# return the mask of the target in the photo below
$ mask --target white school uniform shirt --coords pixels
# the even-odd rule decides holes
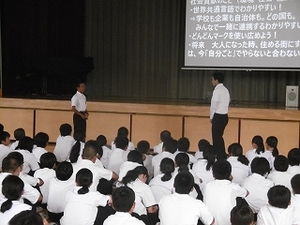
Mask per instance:
[[[86,111],[86,97],[82,92],[81,94],[78,90],[73,96],[71,99],[71,105],[72,107],[75,106],[76,110],[81,112]]]
[[[250,170],[249,166],[244,164],[239,161],[238,162],[238,157],[234,156],[230,156],[227,160],[231,165],[232,169],[231,176],[232,174],[233,178],[232,182],[236,183],[240,185],[242,184],[243,180],[247,178],[250,174]]]
[[[258,213],[256,225],[299,225],[300,223],[300,213],[293,206],[289,206],[286,209],[282,208],[274,207],[270,205],[263,205]]]
[[[214,178],[212,173],[212,169],[211,167],[208,171],[206,170],[207,160],[205,159],[198,159],[196,163],[193,166],[192,170],[196,175],[198,177],[203,180],[202,181],[201,186],[203,186],[207,183],[214,180]]]
[[[125,176],[126,176],[127,172],[134,169],[139,166],[143,166],[142,165],[136,162],[127,161],[123,163],[122,164],[120,167],[120,169],[118,181],[120,181],[120,183]]]
[[[64,210],[66,203],[66,201],[64,201],[68,192],[69,191],[75,187],[75,181],[71,179],[69,179],[65,181],[58,180],[57,178],[53,178],[50,182],[49,187],[49,191],[47,209],[48,211],[54,213],[62,213]]]
[[[159,174],[153,178],[150,182],[149,185],[153,194],[155,198],[156,202],[160,202],[161,199],[165,196],[173,193],[174,191],[174,180],[175,176],[173,174],[170,180],[166,181],[162,181],[161,178],[165,175],[163,174]]]
[[[40,168],[38,162],[35,157],[32,153],[26,150],[25,150],[17,149],[19,150],[14,150],[22,154],[24,158],[24,162],[22,172],[24,173],[28,173],[30,170],[35,171]]]
[[[56,144],[53,152],[55,155],[58,162],[62,162],[67,160],[69,159],[70,151],[75,142],[74,138],[71,136],[70,135],[64,136],[59,135],[57,139],[56,140]]]
[[[206,184],[204,189],[203,196],[203,201],[208,208],[210,212],[211,212],[215,219],[215,225],[231,225],[230,218],[230,213],[233,207],[236,206],[236,198],[239,197],[245,198],[247,194],[247,190],[239,186],[239,185],[228,180],[215,180]]]
[[[228,89],[222,84],[224,83],[218,83],[214,89],[211,100],[210,113],[210,119],[213,119],[213,117],[215,113],[222,114],[227,114],[228,112],[228,108],[230,101],[230,95]]]
[[[202,159],[203,159],[203,152],[200,152],[198,149],[195,153],[195,156],[193,156],[197,159],[195,160]]]
[[[287,169],[287,173],[289,173],[292,177],[297,174],[300,174],[300,166],[298,165],[294,165],[296,166],[289,166],[288,171]]]
[[[75,187],[68,192],[66,198],[66,205],[64,210],[64,214],[60,221],[60,225],[93,225],[96,218],[97,213],[98,209],[97,206],[106,206],[108,201],[111,198],[96,191],[90,191],[85,194],[78,194],[78,190],[82,187]]]
[[[40,196],[40,194],[38,190],[34,188],[22,179],[22,177],[20,177],[24,183],[24,192],[22,196],[20,201],[23,201],[23,198],[25,198],[31,202],[33,204],[35,204],[39,198]],[[12,174],[7,172],[3,172],[1,173],[0,174],[0,199],[3,199],[4,197],[4,195],[2,193],[2,183],[5,178],[9,175],[13,175]]]
[[[133,212],[137,213],[139,215],[147,215],[147,211],[146,208],[157,204],[157,203],[152,192],[150,187],[146,184],[137,178],[136,180],[127,184],[127,186],[131,188],[135,193],[135,207]]]
[[[252,149],[252,150],[247,151],[245,155],[246,157],[249,161],[249,167],[251,164],[252,160],[256,157],[263,157],[267,159],[270,165],[270,168],[273,168],[272,159],[273,155],[272,157],[272,152],[266,150],[263,152],[262,152],[259,154],[256,153],[256,149]]]
[[[152,165],[154,173],[154,177],[155,176],[161,173],[160,168],[160,164],[162,160],[162,159],[167,158],[169,158],[173,160],[174,162],[175,155],[169,152],[165,151],[163,151],[163,152],[157,155],[152,158]]]
[[[5,157],[11,152],[13,152],[13,149],[9,147],[2,144],[0,144],[0,172],[2,169],[2,162]]]
[[[44,182],[44,184],[43,185],[39,187],[41,192],[43,196],[43,198],[42,203],[46,203],[48,202],[49,190],[50,182],[55,176],[55,171],[54,169],[44,168],[42,169],[38,169],[40,170],[35,171],[34,176],[36,178],[41,178]]]
[[[127,155],[129,151],[125,151],[119,148],[115,148],[114,150],[113,148],[110,159],[108,163],[107,169],[112,171],[116,173],[117,174],[119,174],[120,170],[120,166],[126,161],[127,161]]]
[[[300,211],[300,194],[292,194],[291,199],[291,205],[297,209],[299,213]]]
[[[145,225],[144,222],[136,218],[131,216],[132,215],[127,212],[116,212],[115,214],[111,215],[105,219],[103,225]]]
[[[0,224],[3,225],[8,225],[8,224],[12,217],[13,217],[17,214],[23,211],[30,210],[32,209],[32,207],[17,200],[13,201],[12,200],[12,205],[10,209],[4,212],[5,213],[0,212]],[[7,199],[5,198],[0,201],[0,207]]]
[[[20,178],[25,182],[31,185],[32,186],[37,186],[35,185],[39,184],[40,180],[39,179],[25,173],[24,173],[21,171],[19,175]]]
[[[160,143],[157,145],[153,147],[153,149],[154,153],[158,153],[158,154],[162,153],[163,143],[162,141],[161,143]]]
[[[291,181],[292,176],[288,173],[286,171],[284,172],[273,170],[267,177],[267,179],[271,180],[275,185],[282,185],[286,187],[292,192]]]
[[[93,182],[89,189],[92,191],[97,191],[97,186],[99,182],[100,179],[103,178],[107,180],[111,180],[113,172],[95,165],[91,160],[86,159],[82,159],[76,163],[72,164],[73,168],[73,171],[72,178],[75,182],[76,174],[80,169],[85,168],[89,169],[92,172],[93,176]]]
[[[206,225],[211,225],[214,219],[212,215],[209,211],[207,207],[202,201],[195,199],[191,197],[187,194],[181,194],[175,193],[170,195],[163,197],[159,203],[159,211],[160,225],[181,225],[186,224],[193,225],[197,225],[199,219]]]
[[[149,177],[152,177],[153,176],[152,172],[153,174],[152,167],[152,162],[153,156],[151,155],[144,154],[142,155],[146,157],[145,158],[143,162],[144,166],[147,168],[149,175]]]
[[[100,159],[104,167],[107,168],[108,163],[111,155],[112,150],[106,146],[102,146],[103,154],[101,158]]]
[[[37,147],[33,149],[32,152],[38,162],[40,163],[40,158],[43,154],[48,152],[45,148],[39,147]]]
[[[129,141],[126,151],[130,151],[135,150],[135,148],[134,144],[130,141]],[[113,150],[117,148],[113,140],[111,143],[111,149]]]
[[[15,149],[18,145],[19,144],[19,140],[14,141],[16,142],[11,143],[9,147],[14,150],[15,150]]]
[[[248,190],[249,194],[245,199],[254,213],[258,213],[259,209],[264,205],[268,203],[268,199],[267,194],[270,188],[274,186],[273,182],[260,175],[256,173],[254,173],[251,175],[243,181],[242,186],[244,188]]]

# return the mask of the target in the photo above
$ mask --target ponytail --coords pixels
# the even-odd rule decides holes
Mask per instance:
[[[228,148],[228,152],[231,156],[235,156],[239,158],[237,160],[242,163],[242,164],[247,165],[249,164],[249,160],[243,155],[243,150],[242,146],[238,143],[235,143],[231,144]]]
[[[147,169],[143,166],[139,166],[134,169],[127,172],[127,173],[123,178],[121,182],[125,185],[126,185],[131,182],[136,180],[140,174],[148,175],[148,173]]]
[[[161,181],[165,182],[170,180],[172,178],[172,174],[174,171],[174,163],[172,159],[168,158],[163,158],[160,164],[160,167],[161,171],[164,175],[161,177]]]
[[[76,142],[71,149],[69,159],[71,163],[74,163],[78,161],[78,159],[80,151],[81,144],[80,141],[76,141]]]
[[[203,149],[203,158],[207,160],[206,170],[208,171],[211,170],[212,167],[215,161],[215,156],[216,152],[214,147],[211,145],[207,146],[207,147]]]
[[[7,199],[6,201],[2,203],[0,210],[0,212],[4,213],[6,211],[10,209],[11,209],[12,205],[12,200],[11,199]]]
[[[259,155],[265,151],[263,140],[263,138],[261,136],[257,135],[253,137],[252,142],[253,143],[257,145],[256,151],[255,152]]]
[[[85,194],[89,192],[89,188],[92,183],[93,179],[93,175],[91,171],[89,169],[85,168],[83,168],[78,171],[76,175],[76,180],[77,186],[81,186],[82,187],[78,190],[78,194]]]
[[[85,185],[83,186],[81,186],[83,187],[78,190],[78,194],[85,194],[89,192],[89,186]]]
[[[238,155],[238,161],[242,163],[243,164],[248,166],[249,165],[249,161],[244,155],[240,155],[239,157]]]
[[[273,148],[272,154],[274,158],[275,157],[279,155],[278,147],[277,149],[278,140],[275,136],[271,136],[267,138],[266,141],[266,142],[268,145],[269,146],[272,148]]]
[[[185,153],[178,153],[175,157],[175,161],[177,165],[178,167],[179,165],[179,167],[178,171],[180,172],[185,171],[189,171],[188,165],[189,163],[189,158],[187,154]]]

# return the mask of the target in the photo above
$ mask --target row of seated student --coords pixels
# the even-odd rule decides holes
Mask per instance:
[[[105,136],[101,135],[94,141],[83,142],[81,137],[71,137],[72,127],[68,124],[62,124],[53,154],[46,152],[36,159],[40,168],[34,172],[34,176],[29,176],[35,167],[31,166],[23,152],[34,152],[33,144],[35,139],[37,147],[45,148],[49,137],[43,133],[45,144],[38,144],[36,136],[34,140],[25,136],[19,140],[18,147],[7,156],[17,159],[18,169],[2,165],[2,181],[7,174],[20,171],[14,175],[20,176],[26,185],[23,196],[32,204],[40,203],[47,204],[48,213],[51,220],[56,222],[61,221],[62,224],[76,224],[101,224],[108,215],[115,211],[108,205],[97,203],[99,213],[95,216],[95,207],[89,221],[82,221],[83,214],[77,212],[75,208],[71,206],[71,210],[67,210],[67,203],[63,201],[58,204],[58,199],[64,199],[77,182],[78,185],[77,174],[81,169],[86,168],[92,173],[92,182],[88,185],[88,189],[93,192],[98,191],[104,194],[112,194],[113,185],[130,187],[135,192],[135,206],[132,213],[146,224],[154,224],[163,218],[162,210],[159,204],[165,196],[177,192],[174,187],[176,175],[187,171],[193,178],[193,187],[188,192],[190,198],[203,200],[205,206],[213,217],[216,224],[230,224],[230,211],[235,205],[235,197],[243,197],[242,203],[249,205],[252,211],[257,214],[263,206],[268,203],[267,192],[276,184],[280,185],[283,179],[278,179],[282,172],[286,172],[287,182],[283,184],[290,190],[296,191],[290,183],[293,175],[299,173],[300,155],[300,149],[292,149],[289,153],[287,158],[278,154],[277,143],[277,138],[273,136],[266,139],[266,148],[265,150],[261,136],[255,136],[252,141],[254,149],[249,151],[258,157],[242,155],[243,149],[237,142],[228,147],[229,156],[226,162],[216,161],[215,150],[206,140],[199,140],[199,149],[194,156],[186,153],[189,147],[189,142],[187,138],[182,138],[177,141],[171,138],[170,132],[166,131],[161,132],[162,148],[161,152],[154,156],[146,155],[150,148],[148,141],[140,141],[135,152],[133,143],[130,150],[126,149],[130,142],[127,140],[128,130],[122,126],[118,131],[117,137],[111,145],[112,149],[104,148],[107,142]],[[275,176],[274,180],[265,179],[272,169],[271,173]],[[7,132],[2,132],[1,140],[7,141]],[[37,186],[40,192],[36,192],[28,187]],[[30,172],[23,172],[27,162]],[[293,196],[293,202],[297,202],[297,192]],[[72,211],[79,218],[68,215]],[[161,224],[173,224],[168,222],[161,221]],[[275,183],[276,173],[280,174]],[[59,162],[56,169],[57,160]],[[191,210],[189,206],[185,208]],[[157,214],[160,207],[159,216]],[[184,218],[186,217],[179,213]]]

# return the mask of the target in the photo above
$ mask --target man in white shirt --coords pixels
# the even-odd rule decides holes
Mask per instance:
[[[213,145],[217,151],[217,159],[226,159],[225,146],[224,142],[223,135],[225,128],[228,123],[228,109],[230,101],[230,95],[228,90],[223,84],[224,78],[224,74],[221,72],[215,72],[212,76],[212,84],[214,89],[211,101],[210,114],[210,121],[212,125],[212,133]]]
[[[74,135],[77,133],[81,133],[85,139],[86,135],[86,121],[88,118],[89,114],[86,107],[86,96],[84,95],[85,87],[86,87],[84,82],[78,82],[77,85],[77,91],[73,96],[71,99],[71,103],[72,111],[74,112],[73,117],[74,131]]]

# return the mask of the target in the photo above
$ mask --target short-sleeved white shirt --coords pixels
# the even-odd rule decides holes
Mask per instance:
[[[100,159],[104,167],[107,168],[108,163],[111,155],[112,150],[106,146],[102,146],[103,152],[103,154],[101,158]]]
[[[231,176],[232,174],[233,178],[232,182],[236,183],[240,185],[242,185],[241,184],[245,178],[247,178],[250,174],[250,170],[249,166],[244,164],[239,161],[238,162],[238,157],[234,156],[230,156],[227,160],[231,165],[232,169]]]
[[[165,151],[163,151],[163,152],[157,155],[152,158],[152,165],[154,173],[154,177],[155,176],[161,173],[160,168],[160,164],[162,160],[162,159],[167,158],[169,158],[173,160],[174,162],[175,155],[169,152]]]
[[[201,180],[202,178],[202,185],[204,185],[209,182],[214,180],[213,174],[212,172],[212,168],[211,168],[208,170],[206,170],[207,160],[205,159],[198,159],[196,163],[193,166],[192,170]]]
[[[162,181],[161,178],[165,175],[163,174],[159,174],[153,178],[150,182],[149,185],[155,198],[156,202],[158,202],[166,195],[173,193],[174,187],[174,175],[172,175],[171,179],[167,181]]]
[[[236,198],[239,197],[245,198],[247,194],[247,190],[239,186],[239,185],[228,180],[215,180],[206,184],[204,189],[203,196],[203,201],[208,208],[210,212],[211,212],[215,219],[216,224],[229,225],[231,224],[230,219],[230,213],[233,207],[236,206]]]
[[[263,157],[267,159],[269,163],[271,168],[273,168],[273,162],[272,164],[273,160],[272,157],[273,157],[271,152],[266,150],[263,152],[259,154],[256,153],[256,149],[252,149],[252,150],[247,151],[245,155],[246,157],[249,161],[249,167],[251,164],[252,160],[256,157]]]
[[[17,139],[15,142],[11,143],[11,145],[9,147],[14,150],[16,150],[14,149],[18,146],[19,142]]]
[[[120,167],[120,169],[118,181],[120,181],[120,183],[125,176],[126,176],[127,172],[134,169],[139,166],[143,166],[142,165],[136,162],[127,161],[123,163],[122,164]]]
[[[44,183],[41,187],[40,185],[40,190],[43,196],[42,204],[43,203],[47,203],[48,200],[49,190],[50,181],[55,177],[55,170],[47,168],[42,168],[44,169],[40,169],[36,171],[35,170],[34,177],[37,178],[41,178],[44,182]]]
[[[25,173],[25,175],[22,171],[19,175],[20,178],[25,182],[32,186],[35,186],[40,183],[39,179]]]
[[[40,163],[40,158],[43,154],[48,152],[45,148],[39,147],[35,147],[37,148],[34,148],[32,152],[38,162]]]
[[[77,111],[82,111],[80,112],[86,111],[86,96],[84,94],[77,91],[73,96],[71,99],[71,104],[72,108],[73,106],[75,107]]]
[[[2,144],[0,144],[0,172],[2,169],[2,162],[5,157],[11,152],[13,152],[13,149],[9,147]]]
[[[55,155],[58,162],[62,162],[68,160],[69,158],[70,153],[71,149],[75,142],[74,138],[71,136],[70,135],[64,136],[59,135],[57,139],[56,140],[56,144],[53,152]]]
[[[291,205],[297,209],[299,213],[300,211],[300,194],[292,194],[291,199]]]
[[[109,162],[108,163],[107,169],[112,171],[116,173],[117,174],[119,174],[120,170],[120,166],[126,161],[127,161],[127,157],[128,151],[125,151],[121,149],[117,148],[116,148],[112,150]]]
[[[230,101],[230,95],[228,89],[222,84],[224,83],[220,83],[216,85],[213,92],[211,100],[210,113],[210,119],[214,119],[213,118],[214,113],[223,114],[227,114]]]
[[[4,212],[5,213],[0,212],[0,224],[3,225],[8,225],[8,223],[12,217],[13,217],[17,214],[23,211],[30,210],[32,209],[32,207],[19,201],[12,201],[12,205],[10,209]],[[7,199],[5,198],[0,201],[0,207]]]
[[[132,217],[129,213],[121,212],[117,212],[113,215],[111,215],[104,221],[103,225],[145,225],[142,221],[137,219],[138,218]]]
[[[197,225],[199,219],[206,225],[211,225],[214,219],[212,215],[209,211],[206,205],[201,201],[193,198],[186,194],[181,194],[175,193],[170,195],[163,197],[159,203],[159,211],[160,225],[181,225],[186,224],[193,225]]]
[[[35,157],[32,153],[26,150],[25,150],[17,149],[19,150],[14,150],[22,154],[24,158],[23,170],[22,171],[23,173],[27,173],[31,170],[34,171],[40,168],[38,162]]]
[[[297,174],[300,174],[300,166],[298,165],[294,166],[289,166],[289,169],[288,167],[287,173],[289,173],[292,177]]]
[[[195,157],[198,161],[198,159],[203,159],[203,152],[200,152],[198,149],[195,153]]]
[[[85,194],[78,194],[78,190],[82,187],[75,187],[68,192],[66,198],[66,205],[64,210],[64,214],[60,221],[61,225],[93,225],[97,214],[97,206],[106,206],[110,196],[103,195],[96,191],[90,191]]]
[[[161,143],[160,143],[157,145],[153,147],[153,150],[154,152],[159,154],[162,153],[163,143],[162,141]]]
[[[270,188],[274,186],[273,182],[256,173],[254,173],[251,175],[243,181],[242,186],[244,188],[248,190],[249,194],[245,199],[249,205],[253,212],[258,213],[259,209],[264,205],[268,203],[268,199],[267,194]]]
[[[66,199],[67,192],[69,191],[73,188],[75,187],[75,182],[73,179],[69,179],[65,181],[58,180],[57,178],[53,178],[50,182],[49,187],[49,191],[47,209],[48,211],[54,213],[62,213],[64,210],[66,202],[63,200]]]
[[[273,170],[267,177],[267,179],[271,180],[275,185],[282,185],[288,188],[292,193],[291,180],[292,176],[288,173],[286,171],[284,172]]]

